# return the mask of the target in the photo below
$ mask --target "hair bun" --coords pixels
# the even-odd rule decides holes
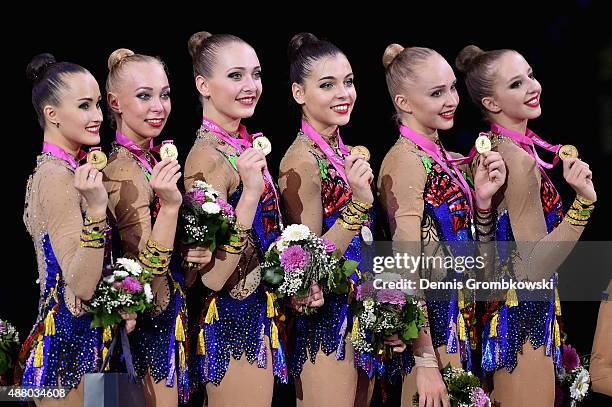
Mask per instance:
[[[464,73],[468,71],[475,60],[477,58],[485,53],[482,49],[474,45],[468,45],[461,50],[455,60],[455,64],[457,68],[460,72]]]
[[[192,58],[197,54],[202,42],[212,36],[212,34],[208,32],[204,31],[199,32],[195,33],[189,38],[188,43],[188,51]]]
[[[26,75],[28,80],[29,80],[34,84],[41,80],[45,73],[51,65],[55,64],[56,60],[54,56],[49,53],[43,53],[35,56],[28,65],[26,71]]]
[[[384,67],[387,68],[393,61],[404,49],[404,47],[396,43],[395,43],[388,45],[385,50],[383,55],[382,62]]]
[[[111,70],[119,64],[126,58],[131,56],[134,55],[134,52],[128,49],[124,48],[120,48],[112,52],[108,59],[108,69]]]
[[[288,50],[288,54],[290,59],[305,45],[315,43],[320,40],[313,34],[308,32],[303,32],[297,34],[292,37],[289,43]]]

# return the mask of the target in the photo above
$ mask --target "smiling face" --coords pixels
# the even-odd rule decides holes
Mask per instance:
[[[161,64],[157,61],[137,61],[127,63],[122,69],[120,78],[116,86],[108,95],[108,102],[115,113],[120,131],[127,136],[135,140],[153,138],[158,136],[163,129],[171,111],[170,90],[167,76]]]
[[[537,118],[541,115],[540,98],[542,90],[540,83],[536,80],[532,69],[523,56],[516,52],[510,51],[500,56],[496,64],[494,76],[494,96],[483,98],[482,102],[487,110],[502,117],[495,117],[495,121],[509,122],[514,123]]]
[[[211,77],[196,76],[196,85],[203,98],[204,111],[206,116],[220,123],[225,123],[250,117],[254,114],[255,108],[262,92],[261,69],[259,61],[254,49],[246,43],[240,42],[233,42],[218,49]]]
[[[328,56],[312,62],[309,75],[305,78],[303,84],[294,83],[292,86],[293,96],[297,103],[301,104],[304,117],[314,128],[320,132],[327,128],[346,125],[349,121],[357,97],[354,82],[354,77],[350,63],[344,54],[338,53],[333,56]]]
[[[45,106],[44,110],[48,120],[46,125],[55,127],[52,123],[59,123],[58,131],[71,145],[97,145],[100,141],[99,131],[103,118],[100,106],[101,95],[97,81],[88,71],[64,75],[63,79],[66,86],[61,92],[58,106]]]
[[[406,80],[404,87],[405,94],[395,96],[395,102],[401,112],[402,121],[414,130],[423,134],[430,134],[439,129],[444,130],[452,128],[454,121],[454,115],[459,102],[459,98],[456,88],[456,78],[451,67],[445,59],[438,54],[434,54],[414,68],[414,77]]]

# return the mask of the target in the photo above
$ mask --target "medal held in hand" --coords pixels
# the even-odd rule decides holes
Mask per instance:
[[[100,147],[92,147],[87,155],[87,163],[91,164],[99,171],[103,170],[107,164],[107,158],[104,152],[102,152]]]
[[[260,150],[266,155],[268,155],[271,151],[271,143],[267,137],[263,136],[259,136],[253,140],[253,148]]]
[[[491,143],[488,137],[484,135],[481,135],[476,139],[475,146],[478,153],[481,154],[491,151]]]
[[[559,148],[558,153],[558,154],[561,159],[572,158],[577,158],[578,156],[578,151],[576,147],[572,145],[564,145]]]
[[[166,158],[170,158],[172,160],[177,160],[178,158],[178,151],[176,147],[173,143],[173,140],[166,140],[162,142],[162,145],[160,149],[160,157],[162,160]]]
[[[359,145],[354,147],[350,149],[350,155],[361,155],[365,161],[369,161],[370,157],[370,153],[368,149],[364,146]]]

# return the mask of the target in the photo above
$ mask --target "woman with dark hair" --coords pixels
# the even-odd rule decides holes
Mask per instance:
[[[252,116],[262,92],[261,67],[255,50],[243,40],[233,35],[199,32],[191,36],[188,46],[193,60],[195,83],[202,105],[202,124],[186,161],[185,186],[189,190],[195,181],[203,181],[213,186],[221,199],[229,203],[235,210],[236,222],[232,243],[218,247],[209,265],[197,268],[201,275],[201,281],[209,293],[204,300],[204,308],[197,328],[198,334],[192,351],[196,382],[206,385],[209,405],[237,405],[270,406],[275,376],[286,383],[287,373],[283,348],[279,333],[279,321],[275,297],[261,282],[260,266],[266,249],[279,237],[282,226],[277,190],[268,170],[264,152],[253,147],[253,138],[241,121]]]
[[[360,262],[362,238],[372,241],[370,212],[374,198],[370,184],[374,178],[369,164],[362,155],[350,154],[339,133],[339,127],[348,124],[356,98],[353,73],[350,63],[342,51],[328,41],[320,40],[310,33],[303,33],[293,36],[289,45],[290,76],[293,97],[301,109],[301,130],[281,161],[279,184],[288,222],[304,224],[314,233],[334,243],[339,253],[349,259]],[[349,295],[323,294],[321,288],[314,282],[306,298],[291,298],[292,304],[297,312],[290,365],[291,374],[296,377],[297,405],[311,406],[323,404],[349,406],[368,403],[371,395],[368,377],[363,374],[363,394],[357,395],[359,356],[347,340],[354,316],[348,306]],[[299,315],[302,305],[321,308],[314,315]],[[348,282],[353,285],[357,283],[358,277],[355,273]],[[396,340],[393,344],[398,346],[399,351],[403,350],[403,344]]]
[[[183,276],[180,269],[170,262],[173,250],[179,208],[182,202],[182,196],[177,186],[180,166],[175,159],[165,158],[158,162],[152,154],[153,140],[160,135],[171,111],[170,87],[163,63],[155,57],[138,54],[126,49],[117,49],[108,58],[107,101],[116,125],[116,136],[104,175],[104,183],[109,195],[108,205],[113,227],[117,230],[117,257],[132,257],[155,275],[151,286],[155,305],[152,311],[139,315],[137,328],[130,337],[135,370],[144,381],[147,405],[177,406],[179,398],[184,401],[189,396],[184,327],[186,323]]]
[[[108,197],[102,182],[102,174],[91,164],[78,165],[85,155],[81,149],[83,145],[97,145],[100,141],[99,129],[103,118],[100,107],[101,96],[98,84],[90,72],[78,65],[67,62],[57,62],[51,54],[40,54],[33,58],[27,69],[28,78],[32,81],[32,101],[40,126],[44,133],[42,154],[37,157],[36,168],[28,180],[24,211],[24,223],[33,240],[37,257],[41,296],[37,321],[22,349],[24,369],[20,385],[30,387],[60,387],[68,390],[67,398],[38,400],[37,405],[83,405],[82,376],[86,373],[94,373],[101,364],[102,332],[100,328],[90,328],[91,316],[87,314],[82,303],[91,299],[102,274],[107,233],[106,213]],[[129,320],[128,329],[133,329],[135,315],[124,315]]]
[[[560,332],[556,318],[560,315],[560,306],[556,290],[556,269],[565,259],[582,233],[591,215],[597,198],[588,164],[577,158],[577,150],[572,146],[551,146],[528,128],[528,121],[539,117],[541,113],[540,100],[542,89],[527,61],[516,51],[503,49],[486,52],[475,46],[466,46],[455,59],[458,69],[465,73],[465,80],[471,99],[481,110],[485,119],[491,124],[491,131],[486,134],[494,150],[502,155],[508,170],[507,181],[496,197],[498,215],[495,224],[495,239],[500,242],[516,241],[513,255],[502,255],[498,278],[535,281],[552,280],[555,286],[553,290],[531,292],[509,289],[504,300],[489,305],[483,335],[482,369],[493,374],[494,386],[493,398],[504,406],[553,405],[555,389],[554,364],[559,362]],[[567,213],[563,214],[561,198],[545,171],[562,158],[564,178],[576,192],[576,198]],[[543,161],[535,150],[536,145],[557,154],[552,165]]]
[[[473,255],[471,246],[464,244],[478,239],[486,241],[490,240],[492,219],[491,198],[505,180],[505,167],[500,155],[494,152],[484,153],[472,175],[464,164],[469,160],[446,150],[437,131],[452,129],[459,100],[456,88],[456,78],[448,62],[437,52],[429,48],[417,47],[405,48],[397,44],[390,44],[382,55],[388,89],[396,111],[400,135],[397,141],[385,157],[381,166],[378,188],[381,201],[387,212],[395,248],[412,256],[428,255],[451,256]],[[470,304],[470,293],[461,290],[425,291],[426,305],[420,303],[424,312],[428,317],[428,322],[410,348],[415,358],[403,369],[409,374],[415,366],[416,373],[405,376],[402,394],[402,405],[410,405],[417,389],[422,405],[449,405],[446,390],[438,369],[450,364],[455,367],[470,366],[470,349],[475,340],[472,324],[474,317],[474,303]],[[466,273],[461,270],[433,267],[424,277],[432,281],[463,281]]]

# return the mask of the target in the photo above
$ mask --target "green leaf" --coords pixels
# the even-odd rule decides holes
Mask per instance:
[[[272,285],[276,286],[281,284],[284,278],[283,271],[282,267],[271,267],[263,269],[262,277],[264,281]]]

